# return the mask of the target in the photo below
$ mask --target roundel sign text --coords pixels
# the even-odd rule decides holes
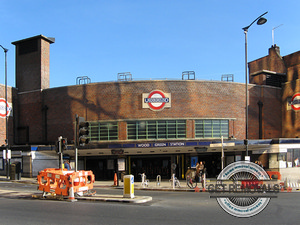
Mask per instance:
[[[159,90],[155,90],[149,93],[143,93],[142,98],[143,102],[142,103],[142,108],[150,108],[151,110],[158,111],[168,107],[171,107],[171,94],[169,93],[165,93]]]
[[[0,98],[0,117],[5,118],[7,115],[8,117],[11,111],[11,108],[9,104],[4,100],[6,99]]]
[[[300,93],[295,93],[297,94],[294,94],[291,100],[291,105],[292,109],[296,111],[300,110]]]

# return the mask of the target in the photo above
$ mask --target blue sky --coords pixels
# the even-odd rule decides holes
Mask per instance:
[[[50,87],[56,87],[76,84],[76,78],[80,76],[88,76],[93,82],[116,81],[118,72],[131,72],[134,80],[165,79],[181,79],[182,71],[195,71],[197,80],[221,80],[221,74],[234,74],[234,82],[245,82],[244,54],[245,44],[244,33],[242,28],[248,25],[261,14],[268,11],[266,17],[269,21],[261,26],[254,24],[250,27],[248,34],[248,61],[265,56],[272,44],[272,28],[282,25],[275,30],[275,42],[279,47],[283,56],[300,50],[299,41],[300,28],[299,21],[300,0],[292,0],[284,2],[276,0],[181,0],[71,0],[0,0],[1,5],[0,12],[0,44],[9,49],[8,56],[8,85],[15,86],[15,48],[12,42],[41,34],[50,37],[55,37],[56,41],[51,45],[50,68]],[[0,54],[0,83],[4,84],[4,53]]]

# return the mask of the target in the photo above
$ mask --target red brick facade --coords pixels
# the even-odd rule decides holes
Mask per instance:
[[[224,82],[202,81],[135,81],[131,82],[119,82],[97,83],[49,89],[20,94],[18,96],[19,115],[18,122],[18,126],[27,128],[29,134],[18,134],[18,140],[21,140],[24,135],[29,137],[28,143],[51,143],[56,141],[58,136],[62,135],[73,141],[75,113],[89,121],[100,121],[112,120],[119,121],[119,136],[120,140],[126,140],[126,120],[153,119],[187,119],[187,138],[195,138],[194,129],[194,120],[208,118],[221,119],[225,118],[230,120],[229,131],[230,136],[233,136],[238,139],[244,139],[245,133],[245,88],[244,84]],[[280,89],[271,87],[264,87],[253,85],[249,85],[250,98],[249,109],[249,136],[252,138],[257,138],[258,120],[258,101],[262,101],[264,105],[264,138],[280,137],[281,123],[280,124],[281,111],[276,109],[280,108]],[[166,108],[160,111],[154,111],[142,108],[142,93],[149,93],[154,90],[160,90],[166,93],[171,93],[172,99],[171,108]]]
[[[50,49],[50,44],[54,43],[54,38],[48,38],[42,35],[34,37],[18,41],[11,43],[16,46],[16,82],[16,86],[19,92],[24,92],[28,91],[45,89],[50,87],[49,84]]]
[[[273,102],[267,101],[270,104],[267,106],[270,113],[267,116],[274,118],[272,124],[277,123],[275,122],[281,120],[282,124],[282,132],[281,137],[290,138],[300,137],[300,123],[299,110],[297,111],[293,110],[290,105],[290,102],[293,95],[300,92],[300,84],[299,80],[300,76],[300,52],[298,52],[282,57],[279,52],[279,46],[272,46],[269,50],[269,55],[249,63],[250,78],[250,82],[253,83],[262,85],[263,84],[267,84],[269,79],[269,84],[277,84],[280,80],[280,87],[282,87],[282,91],[276,95],[281,98],[282,114],[281,118],[276,115],[280,114],[273,112],[281,110],[277,106],[277,104],[274,105]],[[273,98],[274,98],[273,93],[267,94]],[[274,132],[271,128],[268,132],[270,133]]]

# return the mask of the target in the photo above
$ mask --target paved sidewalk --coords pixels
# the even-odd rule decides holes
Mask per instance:
[[[140,181],[134,182],[134,190],[160,191],[175,191],[198,192],[202,192],[207,191],[209,185],[216,185],[216,179],[207,179],[206,185],[206,189],[203,189],[201,184],[198,183],[198,185],[195,189],[188,187],[185,180],[180,180],[180,186],[173,187],[173,183],[168,180],[163,180],[158,184],[155,180],[148,182],[148,185],[142,185]],[[101,201],[110,202],[140,203],[152,201],[152,197],[146,196],[134,196],[134,198],[124,198],[123,195],[104,195],[97,194],[90,196],[76,197],[77,200]],[[4,190],[0,190],[0,197],[21,198],[37,198],[44,199],[41,191],[27,192],[20,192]],[[94,181],[94,188],[102,188],[109,189],[113,188],[118,189],[124,189],[124,183],[119,180],[119,185],[114,185],[114,181],[112,180],[110,181]],[[0,182],[14,182],[23,183],[34,184],[38,185],[37,178],[29,178],[23,177],[19,180],[12,180],[8,179],[4,176],[0,176]],[[284,189],[286,190],[281,190],[281,192],[299,192],[299,189]],[[57,197],[56,199],[63,200],[67,200],[69,197],[61,198]],[[50,199],[55,199],[55,195],[54,197],[50,195]],[[229,186],[227,184],[227,189]]]
[[[152,197],[148,196],[138,196],[136,195],[132,198],[126,198],[121,195],[105,195],[96,193],[95,195],[89,196],[76,197],[76,200],[100,201],[111,202],[136,203],[143,203],[152,201]],[[173,187],[173,183],[168,180],[162,180],[159,184],[154,181],[147,184],[149,185],[144,185],[140,182],[134,182],[134,190],[141,190],[174,191],[190,191],[195,192],[195,190],[188,187],[184,180],[180,181],[180,186]],[[64,200],[68,200],[68,196],[65,197],[48,194],[44,199],[41,191],[27,192],[20,192],[5,190],[0,190],[0,197],[16,198],[39,199]],[[118,185],[114,185],[114,181],[112,180],[110,181],[94,181],[94,188],[99,188],[112,189],[110,188],[119,189],[124,189],[124,182],[119,181]],[[37,178],[29,178],[23,177],[19,180],[11,180],[5,176],[0,176],[0,182],[13,182],[29,184],[34,184],[38,185]]]
[[[156,181],[152,181],[148,182],[148,185],[142,185],[142,182],[138,181],[134,183],[134,189],[139,190],[151,190],[172,191],[193,191],[195,190],[187,186],[186,181],[184,180],[180,180],[180,186],[173,187],[173,183],[168,180],[163,180],[159,183],[156,183]],[[122,188],[124,187],[124,183],[120,181],[119,180],[119,185],[114,185],[114,180],[109,180],[111,181],[95,181],[94,183],[94,187],[97,188]],[[6,176],[0,176],[0,181],[5,181],[14,182],[25,183],[38,184],[37,182],[37,178],[29,178],[23,177],[22,176],[20,180],[11,180],[6,178]],[[207,186],[212,183],[214,183],[214,185],[216,181],[210,180],[208,178],[206,187]],[[198,187],[201,189],[202,185],[198,183]]]
[[[193,188],[191,188],[187,185],[186,180],[179,180],[180,184],[180,186],[173,186],[173,183],[169,180],[165,179],[158,183],[154,180],[150,180],[147,185],[143,185],[141,181],[135,181],[134,184],[134,189],[137,190],[144,190],[171,191],[190,191],[194,192],[196,190]],[[95,181],[94,184],[94,188],[116,188],[123,189],[124,185],[124,183],[119,180],[118,185],[114,185],[114,180],[109,180],[111,181]],[[205,184],[206,189],[204,190],[201,183],[198,183],[197,186],[196,191],[200,191],[198,192],[204,191],[208,191],[211,185],[211,188],[215,188],[218,181],[214,178],[209,178],[207,179],[206,180],[206,186]],[[19,180],[11,180],[6,178],[6,176],[0,176],[0,181],[4,181],[24,183],[38,184],[37,182],[37,178],[29,178],[23,177]],[[222,183],[226,185],[225,191],[226,189],[228,192],[229,185],[234,183],[228,181],[222,181],[224,182]],[[271,180],[265,185],[270,184],[279,184],[279,181],[273,180]],[[299,192],[299,188],[291,188],[290,190],[294,192],[295,191]]]
[[[76,200],[100,201],[111,202],[136,203],[144,203],[152,201],[152,197],[148,196],[138,196],[136,195],[132,198],[126,198],[121,195],[110,195],[97,194],[90,196],[77,196]],[[144,185],[140,182],[134,182],[134,190],[146,190],[169,191],[194,191],[196,190],[189,188],[183,181],[184,185],[182,186],[173,188],[172,183],[167,180],[163,181],[159,185],[155,182],[149,182],[148,185]],[[49,194],[44,198],[41,191],[27,192],[14,191],[6,190],[0,190],[0,197],[16,198],[39,199],[64,200],[68,200],[68,197],[57,196]],[[119,189],[124,189],[124,183],[119,180],[119,185],[114,185],[114,181],[112,180],[110,181],[94,181],[94,188],[104,188],[108,189],[112,188]],[[23,177],[19,180],[11,180],[4,176],[0,176],[0,182],[13,182],[29,184],[34,184],[38,185],[37,178],[29,178]]]

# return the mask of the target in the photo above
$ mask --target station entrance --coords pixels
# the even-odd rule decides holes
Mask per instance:
[[[171,170],[172,158],[171,156],[151,155],[147,156],[143,155],[144,156],[129,156],[125,157],[126,164],[125,168],[127,169],[124,171],[118,171],[118,157],[86,157],[86,170],[92,170],[95,176],[95,180],[112,180],[114,177],[114,173],[119,172],[120,177],[125,174],[133,174],[136,181],[141,181],[141,174],[145,173],[148,179],[156,179],[157,175],[160,175],[162,179],[170,179],[171,175]]]
[[[135,181],[141,181],[141,174],[144,172],[148,179],[155,180],[159,174],[162,179],[170,179],[173,173],[179,179],[185,179],[185,174],[188,169],[196,167],[196,163],[202,161],[206,168],[208,178],[216,178],[221,171],[221,153],[217,152],[215,153],[182,154],[158,155],[137,155],[127,156],[123,157],[125,162],[125,171],[118,171],[118,157],[114,156],[98,157],[86,157],[85,162],[86,170],[92,170],[95,176],[95,180],[113,180],[115,172],[119,172],[120,177],[121,179],[121,175],[130,174],[134,175]]]
[[[86,157],[85,162],[86,160],[86,170],[92,170],[95,176],[95,180],[113,180],[114,176],[114,174],[116,171],[116,160],[112,157]]]
[[[171,168],[172,160],[171,156],[156,156],[153,155],[149,156],[131,156],[130,159],[130,166],[131,174],[134,175],[136,181],[142,180],[140,174],[145,173],[147,177],[147,179],[156,179],[157,175],[160,175],[162,179],[170,179],[171,175]]]
[[[194,168],[196,167],[196,163],[202,161],[206,169],[206,174],[207,178],[216,178],[221,171],[221,153],[217,153],[219,152],[215,153],[200,153],[196,155],[192,155],[189,157],[189,161],[187,163],[189,168]]]

